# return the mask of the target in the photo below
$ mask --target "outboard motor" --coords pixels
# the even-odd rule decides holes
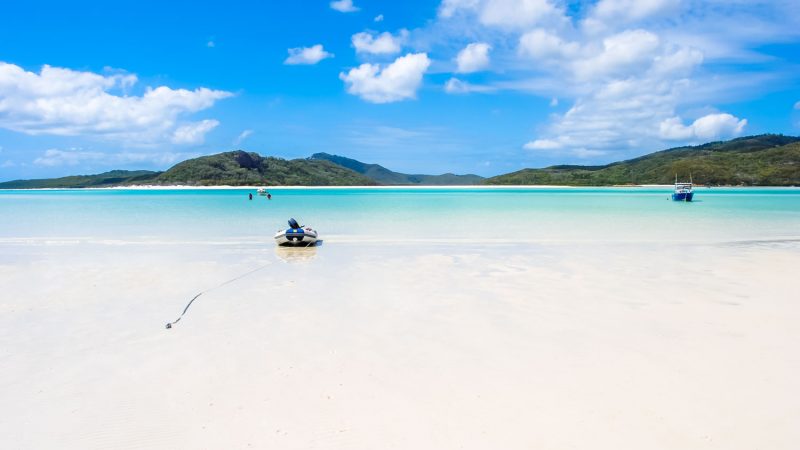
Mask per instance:
[[[275,234],[275,239],[278,245],[292,245],[296,246],[301,245],[305,246],[314,245],[317,241],[317,232],[309,227],[302,227],[293,217],[288,220],[289,229],[280,230]]]

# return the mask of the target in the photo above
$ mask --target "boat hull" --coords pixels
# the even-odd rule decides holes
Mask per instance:
[[[672,200],[677,201],[691,202],[693,198],[693,192],[690,192],[686,193],[673,193],[672,196]]]
[[[307,227],[305,228],[290,229],[278,231],[274,237],[277,244],[281,246],[308,246],[315,245],[317,241],[317,231]]]

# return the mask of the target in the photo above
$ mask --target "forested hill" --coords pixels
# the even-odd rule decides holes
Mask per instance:
[[[353,159],[341,156],[324,153],[317,153],[311,156],[311,160],[326,160],[364,175],[383,185],[473,185],[482,184],[484,178],[474,174],[460,175],[449,173],[440,175],[406,174],[392,171],[380,165],[366,163]]]
[[[780,135],[760,135],[701,145],[675,148],[650,154],[633,159],[599,166],[560,165],[539,169],[527,169],[486,179],[473,175],[410,175],[392,171],[376,164],[368,164],[348,158],[322,153],[314,154],[311,158],[289,160],[238,150],[183,161],[164,172],[116,170],[100,174],[35,180],[18,180],[0,183],[0,189],[109,187],[134,185],[239,186],[247,185],[282,186],[292,185],[313,186],[426,185],[553,185],[602,186],[636,184],[671,184],[677,174],[682,181],[691,175],[695,183],[710,185],[800,186],[800,138]]]
[[[229,185],[233,186],[256,185],[283,186],[287,185],[326,186],[373,185],[377,184],[374,180],[328,161],[303,159],[288,160],[271,157],[263,157],[257,154],[240,151],[232,151],[213,155],[200,157],[181,162],[164,172],[134,171],[124,171],[118,170],[96,175],[84,175],[51,179],[31,180],[19,180],[0,183],[0,188],[11,189],[38,188],[70,188],[103,187],[138,185],[171,185],[204,186]]]
[[[555,166],[539,169],[527,169],[486,179],[486,183],[496,185],[559,185],[600,186],[634,184],[673,184],[676,175],[684,181],[691,175],[695,183],[710,185],[729,185],[800,186],[800,138],[780,135],[760,135],[701,145],[675,148],[654,153],[633,159],[600,166]]]
[[[151,184],[161,172],[157,172],[142,170],[138,171],[116,170],[93,175],[79,175],[48,179],[17,180],[0,183],[0,189],[68,188],[110,187],[111,186],[137,184]]]
[[[240,151],[232,151],[188,160],[177,164],[156,178],[155,183],[168,185],[175,184],[210,186],[217,185],[257,185],[284,186],[288,185],[323,186],[376,185],[374,180],[328,161],[304,159],[289,160],[272,157],[263,157],[257,154]]]

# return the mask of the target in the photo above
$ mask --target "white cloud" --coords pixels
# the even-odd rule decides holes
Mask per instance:
[[[174,89],[164,86],[153,88],[147,87],[142,95],[131,95],[127,92],[137,84],[137,76],[130,74],[117,74],[105,75],[44,65],[39,73],[29,72],[16,65],[0,62],[0,127],[32,135],[46,134],[68,136],[80,135],[119,141],[126,145],[146,145],[169,140],[176,128],[180,117],[209,108],[218,100],[233,96],[230,92],[200,88],[194,90]]]
[[[518,50],[520,54],[538,59],[559,58],[570,58],[579,53],[580,45],[574,42],[566,42],[558,36],[543,29],[536,29],[526,33],[520,37]]]
[[[571,154],[579,158],[593,158],[606,155],[608,154],[608,151],[588,149],[586,148],[576,148],[569,150]]]
[[[171,140],[173,144],[181,144],[185,145],[196,144],[202,144],[205,139],[205,135],[210,131],[219,125],[219,121],[211,119],[207,119],[198,122],[192,123],[178,127],[173,133]]]
[[[691,73],[691,71],[702,63],[704,59],[704,55],[700,52],[694,49],[688,48],[680,48],[672,53],[668,53],[660,55],[654,58],[652,66],[650,69],[652,73],[660,77],[671,79],[675,77],[682,77]]]
[[[564,144],[558,140],[544,139],[538,139],[527,143],[523,147],[524,149],[533,151],[552,156],[561,156],[565,153],[572,156],[583,159],[588,158],[592,158],[608,154],[608,151],[600,150],[588,149],[584,147],[578,147],[566,148]]]
[[[215,42],[213,40],[209,40],[207,43],[207,47],[210,48],[214,48],[215,46]]]
[[[398,32],[397,36],[393,36],[390,32],[385,32],[378,34],[368,31],[354,34],[351,39],[352,44],[355,48],[357,53],[364,53],[386,55],[399,53],[409,34],[407,30],[403,29]]]
[[[583,44],[568,42],[556,35],[542,30],[533,30],[522,37],[518,52],[525,56],[533,56],[541,62],[542,71],[549,72],[549,78],[556,81],[555,87],[544,84],[543,95],[549,91],[561,97],[571,97],[575,99],[571,108],[563,114],[551,115],[549,123],[541,127],[540,138],[525,145],[527,149],[544,150],[582,157],[605,154],[611,151],[621,152],[657,148],[663,144],[662,122],[676,116],[676,108],[698,87],[688,78],[703,59],[702,53],[694,49],[665,43],[654,33],[639,28],[610,35],[602,40],[602,46],[595,44],[593,39],[586,38]]]
[[[330,2],[330,6],[331,8],[340,12],[346,13],[359,11],[361,9],[353,5],[353,0],[338,0]]]
[[[146,152],[129,152],[109,153],[93,150],[87,150],[80,148],[59,149],[53,148],[47,150],[33,161],[34,166],[47,167],[89,165],[99,167],[108,167],[117,168],[121,165],[148,163],[159,165],[169,165],[181,160],[198,156],[196,153]]]
[[[794,108],[795,109],[800,110],[800,101],[799,101],[795,103]]]
[[[383,14],[380,14],[373,18],[374,22],[381,22],[385,19],[384,18]]]
[[[431,63],[426,53],[416,53],[397,58],[394,62],[383,68],[377,64],[363,64],[345,73],[340,73],[339,77],[347,86],[347,92],[358,96],[367,101],[374,103],[386,103],[416,98],[416,92],[421,84],[423,76]]]
[[[643,66],[648,67],[655,58],[660,47],[660,41],[658,36],[645,30],[638,29],[625,31],[606,38],[603,42],[603,50],[595,56],[575,63],[575,73],[582,78],[592,78],[607,75],[623,75],[632,69],[637,70]]]
[[[563,144],[555,140],[547,139],[539,139],[527,143],[523,146],[525,149],[532,150],[552,150],[559,149],[563,148]]]
[[[47,149],[42,156],[36,158],[33,163],[38,166],[50,167],[66,165],[73,166],[77,165],[86,161],[102,161],[106,154],[95,151],[82,151],[77,149],[73,149],[68,151],[57,149]]]
[[[438,12],[439,17],[450,18],[456,14],[460,10],[477,10],[481,2],[480,0],[443,0],[440,5]]]
[[[549,104],[551,107],[555,107],[559,105],[559,101],[557,97],[552,97]]]
[[[462,73],[469,73],[483,70],[489,66],[489,52],[492,47],[488,44],[483,42],[469,43],[466,47],[459,52],[456,59],[457,65],[457,72]]]
[[[681,79],[675,81],[661,77],[649,69],[637,77],[610,80],[591,87],[591,91],[578,97],[572,107],[563,114],[551,116],[550,123],[544,127],[541,139],[559,143],[566,153],[579,149],[598,151],[623,151],[631,149],[658,148],[660,139],[660,125],[663,120],[674,116],[679,99],[690,86],[688,81]],[[583,150],[584,157],[592,153]]]
[[[549,115],[536,124],[536,135],[526,147],[545,153],[582,156],[617,153],[617,157],[628,157],[671,145],[664,136],[689,136],[693,141],[705,136],[733,136],[745,129],[744,119],[716,116],[688,124],[673,119],[702,108],[713,109],[716,103],[730,103],[785,89],[792,79],[784,50],[772,50],[768,44],[780,44],[800,39],[800,3],[789,0],[758,2],[714,0],[593,0],[584,2],[507,0],[441,0],[436,21],[421,32],[414,30],[414,44],[422,42],[421,48],[448,51],[455,55],[466,43],[480,41],[491,45],[491,73],[486,73],[480,87],[519,91],[549,99],[556,98],[568,111]],[[453,77],[444,84],[446,93],[475,92],[475,86]]]
[[[334,55],[324,50],[323,46],[320,44],[309,47],[288,48],[289,55],[283,63],[287,65],[311,65],[316,64],[320,61],[327,58],[333,58]]]
[[[444,88],[446,93],[455,94],[482,93],[493,92],[497,89],[491,86],[477,85],[473,84],[454,78],[450,78],[445,84]]]
[[[593,9],[583,24],[590,32],[598,32],[616,24],[623,25],[631,23],[638,22],[655,17],[675,13],[679,8],[681,4],[681,0],[600,0]]]
[[[254,131],[250,129],[246,129],[241,132],[233,142],[233,146],[238,146],[250,136],[254,133]]]
[[[520,29],[543,23],[559,24],[565,20],[563,10],[547,0],[443,0],[439,9],[439,16],[443,18],[450,18],[460,13],[475,14],[482,25],[505,28]]]
[[[724,113],[717,113],[704,116],[696,120],[688,126],[684,125],[679,117],[672,117],[661,122],[660,127],[660,135],[663,139],[690,141],[697,140],[706,141],[714,139],[733,137],[741,135],[747,123],[747,119],[740,119],[730,114]]]
[[[608,36],[602,42],[602,47],[596,46],[591,39],[567,52],[561,51],[566,42],[556,36],[538,32],[529,41],[521,40],[520,52],[542,58],[542,66],[557,83],[549,88],[550,92],[562,97],[571,96],[575,98],[573,106],[563,114],[551,115],[550,122],[541,127],[539,139],[526,144],[526,149],[547,150],[585,158],[608,153],[657,148],[663,144],[662,122],[676,115],[676,109],[695,86],[688,77],[703,60],[703,56],[698,50],[663,43],[657,35],[644,30],[630,30]],[[543,95],[549,89],[545,83]],[[538,47],[531,45],[536,40]]]

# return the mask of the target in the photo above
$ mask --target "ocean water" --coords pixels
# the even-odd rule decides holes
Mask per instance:
[[[0,242],[80,240],[131,241],[153,241],[254,242],[269,241],[276,230],[284,227],[289,216],[317,229],[326,243],[375,242],[530,242],[589,241],[708,242],[800,239],[800,188],[697,188],[694,203],[671,202],[669,188],[300,188],[271,189],[272,201],[245,189],[124,190],[120,189],[79,190],[0,191]]]

